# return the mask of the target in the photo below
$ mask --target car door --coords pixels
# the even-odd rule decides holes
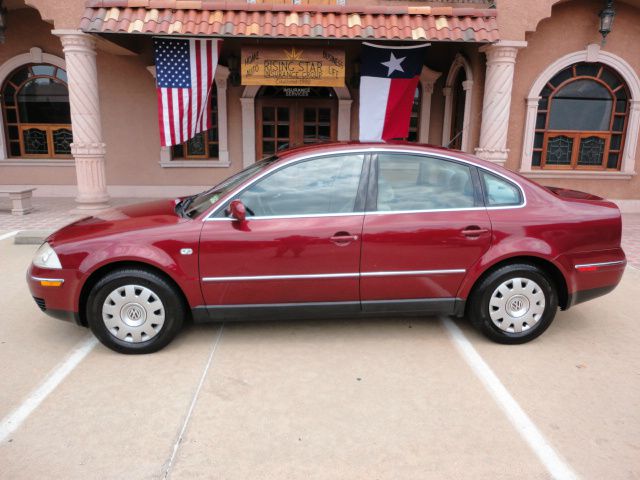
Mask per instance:
[[[446,311],[454,308],[456,293],[468,269],[490,246],[491,226],[488,214],[482,203],[475,167],[463,163],[424,154],[380,153],[372,161],[370,190],[363,231],[361,270],[361,294],[363,311],[375,311],[412,309]]]
[[[367,175],[362,174],[366,166],[365,154],[335,154],[297,161],[282,166],[260,178],[233,197],[242,201],[248,212],[246,222],[230,219],[224,208],[203,224],[200,245],[200,272],[203,295],[211,316],[218,318],[251,310],[266,312],[271,307],[282,309],[313,305],[344,311],[359,311],[359,262]]]

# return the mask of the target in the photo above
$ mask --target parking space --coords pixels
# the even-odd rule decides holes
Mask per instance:
[[[349,478],[470,478],[551,478],[550,468],[533,452],[522,431],[469,365],[439,318],[408,319],[258,322],[189,326],[166,350],[147,356],[123,356],[97,344],[0,445],[0,478],[222,478],[226,479]],[[640,476],[640,328],[636,315],[640,307],[640,271],[629,267],[620,287],[612,294],[562,313],[540,339],[520,347],[491,344],[460,321],[454,322],[560,458],[582,478],[635,478]],[[26,404],[32,394],[76,347],[91,338],[88,330],[45,317],[32,302],[23,278],[35,246],[14,245],[7,239],[0,241],[0,261],[4,274],[0,279],[0,412],[1,421]]]

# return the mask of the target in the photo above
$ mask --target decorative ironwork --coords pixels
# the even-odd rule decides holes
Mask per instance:
[[[48,153],[47,131],[36,128],[31,128],[29,129],[23,130],[23,143],[25,154],[34,155],[43,155]]]
[[[70,145],[73,141],[72,132],[70,129],[64,128],[53,130],[52,134],[53,140],[54,153],[58,155],[58,154],[62,154],[71,155],[71,149]]]
[[[573,139],[566,136],[557,136],[548,140],[546,163],[552,165],[569,165],[571,162],[571,158],[573,146]]]
[[[188,156],[205,156],[207,153],[206,149],[205,136],[203,133],[198,134],[187,142],[186,141],[187,151]]]
[[[597,136],[591,136],[582,139],[580,143],[580,147],[578,161],[578,165],[591,166],[600,166],[603,161],[605,146],[605,139]]]

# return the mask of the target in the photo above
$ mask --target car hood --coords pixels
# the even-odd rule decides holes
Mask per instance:
[[[60,229],[46,239],[53,246],[72,241],[83,240],[105,236],[158,228],[177,224],[188,220],[178,215],[174,209],[179,199],[165,199],[109,209],[91,216],[83,218]]]

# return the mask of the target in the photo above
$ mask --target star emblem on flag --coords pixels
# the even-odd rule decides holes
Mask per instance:
[[[404,70],[401,64],[407,57],[396,58],[393,52],[391,51],[390,58],[387,62],[381,62],[381,64],[387,67],[388,71],[387,76],[390,76],[393,72],[397,70],[397,71],[404,72]]]

